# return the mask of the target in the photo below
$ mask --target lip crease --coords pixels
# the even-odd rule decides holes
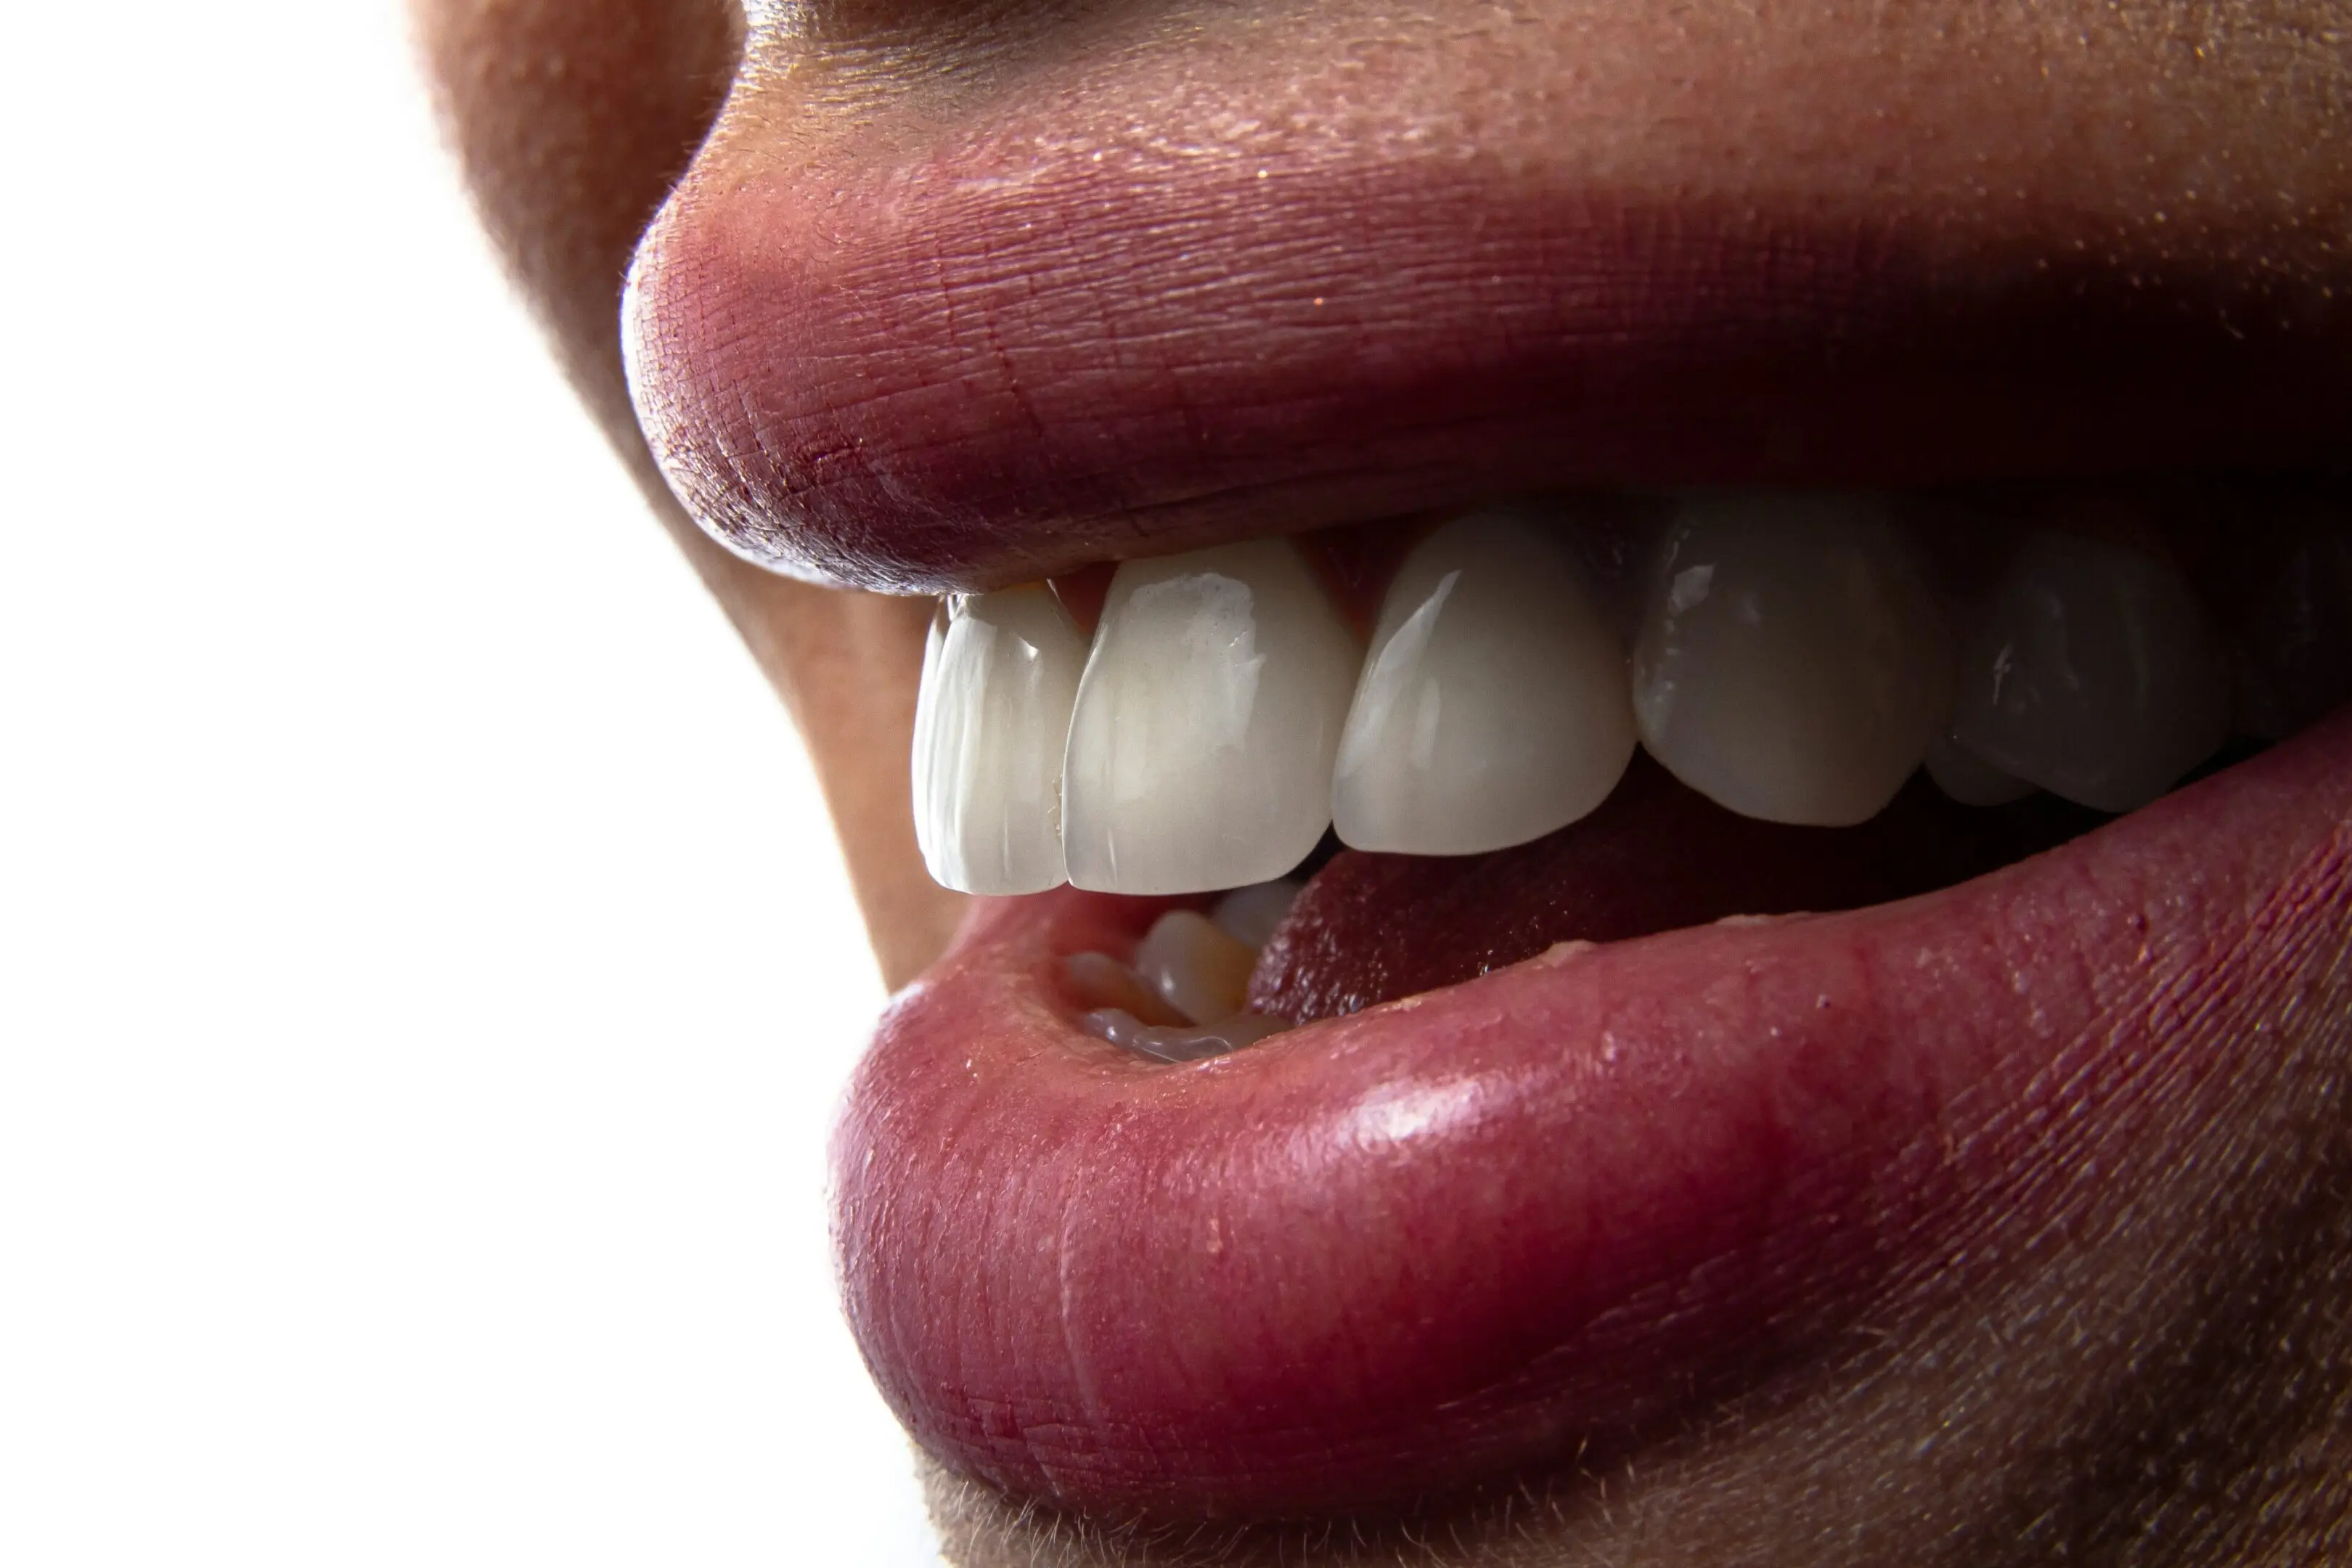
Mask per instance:
[[[887,1399],[923,1446],[950,1465],[1024,1496],[1087,1511],[1283,1518],[1387,1506],[1654,1436],[1798,1360],[1836,1353],[1878,1315],[1996,1286],[2020,1239],[2062,1231],[2090,1191],[2161,1156],[2170,1129],[2208,1110],[2260,1052],[2291,1049],[2298,1018],[2346,959],[2336,911],[2352,897],[2352,711],[2049,853],[1937,893],[1849,913],[1727,923],[1552,953],[1459,985],[1299,1028],[1225,1058],[1174,1068],[1143,1063],[1079,1032],[1053,980],[1062,954],[1130,943],[1161,904],[1069,891],[979,903],[950,954],[892,1005],[856,1079],[833,1143],[836,1240],[852,1326]]]
[[[630,298],[632,379],[643,424],[674,487],[708,529],[755,560],[866,587],[926,592],[999,586],[1103,561],[1565,486],[1766,482],[1905,486],[2212,467],[2325,465],[2352,456],[2352,308],[2331,289],[2239,273],[2231,252],[2148,264],[2052,233],[1971,238],[1930,217],[1811,213],[1592,189],[1528,193],[1474,163],[1420,169],[1273,165],[1263,180],[1223,159],[1172,173],[1050,159],[1034,169],[992,144],[905,167],[691,180],[640,250]]]

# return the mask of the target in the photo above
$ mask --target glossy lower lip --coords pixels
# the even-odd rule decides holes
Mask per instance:
[[[1978,1221],[2021,1236],[2049,1218],[2084,1170],[2114,1171],[2130,1145],[2178,1135],[2249,1049],[2285,1048],[2298,999],[2341,948],[2352,862],[2352,713],[2340,713],[2292,742],[2050,854],[1928,897],[1845,914],[1712,926],[1545,956],[1465,984],[1295,1031],[1231,1058],[1175,1068],[1144,1064],[1075,1030],[1052,983],[1057,955],[1131,937],[1152,904],[1068,892],[981,904],[951,952],[892,1005],[856,1079],[833,1147],[838,1242],[851,1322],[883,1392],[919,1441],[953,1468],[1058,1507],[1174,1515],[1291,1516],[1381,1506],[1657,1435],[1776,1369],[1822,1355],[1900,1289],[1963,1292],[1983,1283]]]

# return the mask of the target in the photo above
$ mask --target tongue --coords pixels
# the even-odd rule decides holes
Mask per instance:
[[[1951,885],[2061,843],[2105,819],[2045,796],[1995,809],[1958,805],[1916,777],[1887,809],[1863,826],[1838,829],[1790,826],[1743,818],[1714,805],[1641,754],[1599,811],[1540,840],[1483,856],[1431,858],[1342,851],[1312,879],[1265,949],[1250,984],[1251,1006],[1303,1024],[1461,982],[1533,956],[1563,941],[1615,942],[1735,916],[1834,911],[1881,903]]]

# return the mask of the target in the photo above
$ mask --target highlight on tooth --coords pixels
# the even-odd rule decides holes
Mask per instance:
[[[929,639],[914,729],[912,772],[917,839],[931,876],[944,886],[980,894],[1008,895],[1043,891],[1064,881],[1061,811],[1063,748],[1087,652],[1085,641],[1056,598],[1041,584],[949,599],[935,616]]]
[[[2071,532],[2042,531],[2021,542],[1976,625],[1962,662],[1952,732],[1959,743],[1983,761],[2074,803],[2115,814],[2131,811],[2157,798],[2221,747],[2231,729],[2231,682],[2223,649],[2200,597],[2177,569],[2140,550]]]
[[[1297,893],[1297,885],[1284,881],[1240,889],[1225,897],[1208,916],[1188,909],[1161,914],[1139,944],[1131,965],[1099,952],[1080,952],[1065,961],[1065,975],[1084,1009],[1081,1026],[1101,1038],[1160,1061],[1199,1061],[1236,1050],[1291,1026],[1287,1018],[1248,1010],[1247,987],[1262,945],[1235,933],[1234,926],[1271,931]]]
[[[1636,742],[1622,651],[1607,611],[1576,555],[1557,510],[1521,505],[1482,509],[1444,524],[1410,552],[1388,591],[1349,713],[1332,784],[1333,822],[1342,842],[1363,850],[1444,855],[1486,852],[1541,837],[1596,809],[1620,779]]]
[[[1741,493],[1702,494],[1685,500],[1664,535],[1646,586],[1646,603],[1633,660],[1633,701],[1643,745],[1680,780],[1732,811],[1766,821],[1823,826],[1855,826],[1881,811],[1921,763],[1950,710],[1952,655],[1940,608],[1882,498],[1862,494]]]
[[[1284,540],[1256,540],[1179,555],[1126,562],[1116,572],[1077,692],[1064,767],[1064,852],[1070,881],[1087,889],[1141,895],[1208,891],[1277,879],[1307,856],[1328,825],[1331,769],[1361,655],[1355,639],[1294,547]]]

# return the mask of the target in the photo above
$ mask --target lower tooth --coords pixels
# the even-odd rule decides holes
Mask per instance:
[[[915,816],[919,846],[932,877],[945,886],[971,893],[1007,895],[1045,891],[1064,880],[1060,816],[1062,746],[1086,654],[1085,641],[1049,590],[1034,585],[950,599],[935,621],[927,652],[915,725],[912,763]]]
[[[1116,1010],[1141,1023],[1155,1026],[1184,1026],[1189,1022],[1130,968],[1107,953],[1088,950],[1072,955],[1065,961],[1065,973],[1082,1006],[1089,1011]]]
[[[1930,745],[1924,763],[1928,776],[1944,795],[1961,805],[1988,807],[2010,804],[2035,794],[2035,785],[1989,763],[1974,754],[1946,732],[1938,735]]]
[[[1262,540],[1122,564],[1112,581],[1069,729],[1065,776],[1064,847],[1071,881],[1087,889],[1133,894],[1192,893],[1265,881],[1287,872],[1312,850],[1328,823],[1331,766],[1360,657],[1354,639],[1295,550],[1284,541]]]
[[[1962,663],[1953,728],[1956,738],[1980,759],[2079,805],[2124,813],[2155,799],[2221,747],[2231,718],[2230,680],[2218,638],[2194,590],[2175,569],[2141,552],[2070,533],[2042,532],[2022,541],[1974,631]]]
[[[1951,654],[1938,608],[1881,503],[1866,496],[1719,495],[1690,500],[1666,532],[1633,660],[1633,705],[1644,745],[1683,782],[1738,814],[1767,820],[1812,826],[1853,826],[1878,813],[1918,766],[1949,707]]]
[[[1258,953],[1197,912],[1181,909],[1160,917],[1139,946],[1133,967],[1140,981],[1192,1022],[1200,1026],[1219,1022],[1244,1010],[1249,979]]]
[[[1286,1019],[1268,1015],[1244,1014],[1212,1026],[1188,1027],[1143,1025],[1122,1010],[1108,1009],[1087,1013],[1083,1020],[1089,1033],[1154,1059],[1169,1062],[1194,1061],[1229,1054],[1291,1027]]]
[[[1621,776],[1635,744],[1621,648],[1602,606],[1567,543],[1522,509],[1493,508],[1451,521],[1415,548],[1390,588],[1349,713],[1333,778],[1333,821],[1340,840],[1361,850],[1468,855],[1540,838],[1599,806]]]

